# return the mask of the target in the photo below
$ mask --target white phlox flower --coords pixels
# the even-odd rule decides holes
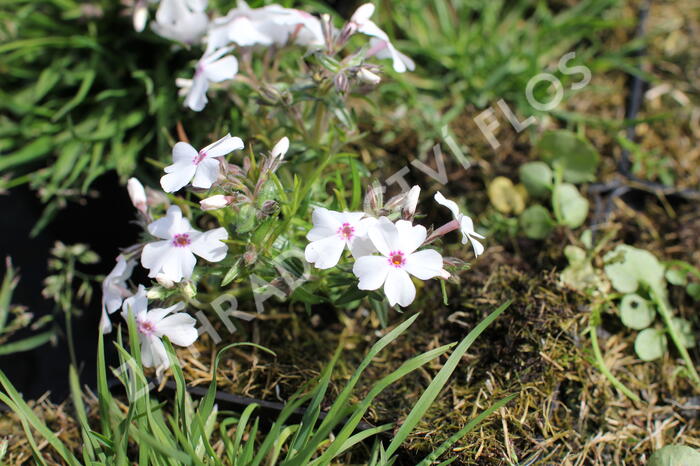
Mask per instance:
[[[197,339],[198,333],[195,327],[197,321],[187,313],[181,312],[185,307],[184,303],[178,303],[167,308],[159,308],[148,310],[148,300],[145,288],[141,284],[136,294],[124,301],[122,308],[122,316],[127,320],[129,313],[133,314],[141,346],[141,359],[144,367],[156,367],[158,378],[171,365],[162,338],[166,335],[172,344],[185,347],[194,343]]]
[[[374,252],[374,248],[367,235],[369,227],[375,223],[376,219],[366,217],[365,212],[340,212],[332,211],[322,207],[316,207],[312,213],[313,228],[307,233],[307,238],[310,242],[305,249],[305,259],[319,269],[327,269],[336,265],[339,261],[343,251],[347,247],[355,258],[363,256]]]
[[[211,83],[216,83],[228,80],[233,79],[238,72],[238,60],[232,55],[225,55],[232,49],[228,48],[222,48],[210,54],[206,54],[198,61],[192,80],[180,78],[176,79],[176,85],[180,88],[179,95],[185,95],[184,105],[194,111],[202,111],[208,101],[207,92]]]
[[[162,240],[149,243],[144,246],[141,257],[141,263],[143,267],[149,269],[149,277],[171,280],[176,283],[191,277],[194,268],[196,264],[196,255],[210,262],[219,262],[225,258],[227,251],[227,245],[221,241],[229,238],[226,229],[222,227],[203,232],[191,228],[188,218],[183,218],[181,210],[178,206],[171,206],[168,210],[166,216],[147,225],[149,233]]]
[[[462,234],[462,244],[466,244],[467,241],[471,242],[476,258],[484,252],[484,246],[476,239],[484,239],[485,237],[475,232],[473,221],[469,216],[462,214],[459,210],[458,206],[454,201],[447,199],[438,191],[435,195],[434,198],[437,203],[448,208],[452,213],[455,221],[459,223],[459,228]]]
[[[375,6],[369,2],[360,6],[351,17],[349,24],[351,33],[356,31],[371,37],[370,42],[370,49],[367,53],[367,57],[375,55],[379,58],[392,58],[394,71],[402,73],[407,70],[415,70],[415,64],[410,58],[396,50],[385,31],[378,27],[370,18],[375,10]]]
[[[126,285],[126,281],[130,278],[136,262],[133,260],[126,260],[123,255],[119,255],[116,260],[116,264],[112,270],[105,278],[102,284],[102,314],[100,322],[100,330],[104,333],[108,333],[112,331],[112,326],[109,315],[117,311],[122,305],[123,299],[131,295]]]
[[[357,259],[353,268],[353,272],[359,279],[358,288],[362,290],[375,290],[383,286],[384,292],[388,299],[390,305],[408,306],[414,301],[416,290],[410,275],[422,280],[438,277],[444,277],[446,273],[443,268],[443,260],[441,255],[433,249],[427,249],[416,251],[425,241],[427,233],[425,227],[418,225],[412,225],[410,221],[400,220],[393,224],[387,217],[381,217],[375,225],[369,229],[368,235],[380,255],[367,255]]]
[[[282,7],[276,4],[254,9],[250,8],[245,2],[241,0],[236,8],[231,10],[225,17],[215,19],[212,24],[207,34],[207,53],[232,43],[242,47],[248,47],[258,45],[285,45],[292,36],[296,44],[307,46],[322,46],[324,42],[321,24],[318,18],[304,11]]]
[[[199,151],[189,144],[184,142],[179,142],[172,148],[173,164],[168,166],[163,170],[167,173],[161,178],[160,182],[164,191],[169,192],[177,191],[192,181],[192,186],[198,188],[209,189],[219,176],[219,158],[235,150],[243,149],[245,143],[239,138],[227,134],[225,137],[207,146]]]
[[[155,33],[167,39],[181,42],[187,44],[193,44],[199,41],[207,30],[208,22],[208,18],[205,12],[207,0],[161,0],[155,19],[151,26]]]

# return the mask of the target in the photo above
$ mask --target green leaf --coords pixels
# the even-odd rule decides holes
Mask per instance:
[[[665,294],[665,285],[664,268],[654,255],[647,251],[622,244],[604,256],[605,265],[604,269],[611,281],[614,288],[621,293],[635,293],[641,283],[653,288]]]
[[[487,318],[482,321],[464,338],[453,352],[416,403],[393,438],[386,451],[389,456],[393,455],[415,427],[443,388],[470,346],[487,327],[510,306],[511,302],[508,301],[490,314]]]
[[[589,141],[568,130],[559,130],[545,132],[535,147],[541,159],[548,163],[551,167],[562,166],[564,180],[570,183],[583,183],[595,180],[595,174],[601,158],[599,154]]]
[[[676,317],[671,318],[671,322],[674,328],[679,334],[682,343],[686,348],[690,348],[694,347],[696,343],[694,333],[692,329],[691,323],[687,320],[682,318]]]
[[[543,239],[549,236],[555,225],[555,223],[547,209],[541,205],[537,204],[529,207],[523,212],[519,219],[521,227],[528,238],[535,239]]]
[[[588,216],[589,206],[588,200],[581,195],[576,187],[572,184],[567,183],[563,183],[556,186],[554,191],[554,195],[552,200],[558,204],[558,212],[561,212],[562,217],[560,220],[563,224],[572,228],[577,228],[583,224]]]
[[[647,328],[654,321],[655,315],[655,310],[651,304],[640,296],[636,294],[627,294],[622,299],[620,306],[620,316],[624,325],[635,330],[641,330]]]
[[[654,452],[646,466],[695,466],[700,464],[700,452],[690,447],[682,445],[668,445]]]
[[[664,333],[654,328],[648,328],[641,331],[637,336],[635,340],[635,351],[641,360],[652,361],[658,359],[663,356],[667,349],[667,339]]]
[[[0,356],[19,352],[28,351],[38,347],[48,342],[54,335],[54,331],[50,330],[21,340],[5,344],[0,347]]]
[[[687,285],[686,290],[687,294],[693,298],[696,302],[700,301],[700,284],[696,283],[691,283]]]
[[[546,197],[550,193],[553,186],[553,173],[550,167],[546,163],[539,161],[522,164],[519,169],[519,174],[521,182],[526,188],[529,194],[534,197],[539,198]]]
[[[488,196],[491,203],[498,211],[504,214],[520,214],[525,209],[525,197],[524,193],[518,190],[511,180],[502,176],[500,176],[493,179],[488,188]]]
[[[684,286],[688,283],[687,276],[687,271],[679,268],[667,268],[665,275],[666,280],[673,285],[680,286]]]

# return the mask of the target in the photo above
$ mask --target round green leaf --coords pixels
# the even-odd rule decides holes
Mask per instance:
[[[646,466],[695,466],[700,465],[700,452],[684,445],[669,445],[657,450],[650,458]]]
[[[550,234],[555,225],[553,220],[547,209],[540,205],[533,205],[524,211],[520,217],[520,224],[526,236],[532,239],[544,239]]]
[[[550,192],[552,188],[553,173],[550,167],[546,163],[539,161],[526,163],[520,166],[519,171],[520,180],[526,188],[531,196],[539,198],[546,197]]]
[[[685,286],[687,283],[687,272],[681,269],[677,268],[669,268],[665,274],[666,280],[673,285],[681,286]]]
[[[515,186],[511,180],[502,176],[493,179],[488,188],[487,193],[490,201],[495,208],[500,212],[504,214],[509,214],[513,213],[517,215],[524,211],[527,193],[521,191]]]
[[[582,196],[574,185],[567,183],[563,183],[555,187],[555,194],[553,201],[558,203],[562,218],[561,220],[563,224],[572,228],[576,228],[582,225],[585,221],[587,217],[589,209],[589,201]]]
[[[686,291],[690,297],[691,296],[695,301],[700,301],[700,284],[696,283],[691,283],[687,285],[686,290]]]
[[[695,346],[695,337],[692,328],[691,323],[687,320],[682,318],[674,317],[671,320],[672,324],[677,331],[680,335],[682,344],[687,348],[691,348]]]
[[[643,330],[637,335],[634,346],[636,352],[640,359],[647,361],[652,361],[658,359],[666,352],[667,340],[664,333],[654,328],[648,328]]]
[[[623,297],[620,306],[620,316],[624,325],[635,330],[641,330],[647,328],[653,321],[655,317],[655,311],[651,303],[636,294],[628,294]]]
[[[606,264],[604,269],[611,281],[614,288],[621,293],[633,293],[637,291],[640,282],[654,288],[660,292],[665,292],[664,267],[650,252],[625,245],[619,245],[616,249],[605,255],[604,260]]]
[[[563,169],[564,180],[571,183],[582,183],[595,180],[595,174],[600,161],[600,155],[589,141],[568,130],[546,131],[535,146],[542,160],[555,167],[560,165]]]

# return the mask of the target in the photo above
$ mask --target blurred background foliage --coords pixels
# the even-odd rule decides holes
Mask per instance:
[[[250,129],[265,129],[243,115],[257,115],[252,90],[237,86],[231,100],[213,101],[200,116],[182,107],[173,79],[192,75],[192,62],[200,57],[201,49],[181,49],[147,31],[137,34],[131,26],[130,5],[107,0],[88,2],[72,0],[7,0],[0,7],[0,187],[4,190],[28,183],[47,207],[33,234],[45,226],[68,201],[99,195],[89,189],[97,177],[115,170],[123,183],[134,172],[148,180],[155,172],[143,160],[164,161],[168,157],[175,125],[180,120],[188,132],[206,142],[208,133],[220,124],[246,135]],[[412,127],[417,139],[427,145],[467,106],[484,107],[503,97],[522,115],[533,114],[523,92],[528,79],[554,63],[570,49],[578,52],[572,64],[583,63],[595,72],[613,67],[631,68],[633,58],[626,58],[636,46],[632,41],[619,50],[604,50],[600,36],[620,20],[616,15],[617,0],[586,0],[574,3],[521,0],[513,2],[489,1],[412,0],[399,2],[379,1],[377,19],[397,41],[398,47],[417,61],[417,71],[398,76],[387,66],[383,67],[391,76],[368,101],[384,139],[395,138],[399,131]],[[301,7],[308,11],[335,13],[337,26],[354,11],[355,4],[286,1],[283,5]],[[209,10],[224,12],[236,5],[231,1],[211,1]],[[282,57],[281,70],[299,60],[302,52]],[[397,110],[387,115],[381,102]],[[564,86],[572,78],[562,75]],[[251,2],[256,7],[267,2]]]

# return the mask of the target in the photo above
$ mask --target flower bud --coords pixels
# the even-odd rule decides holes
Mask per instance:
[[[134,7],[133,16],[133,25],[136,32],[142,32],[144,29],[147,21],[148,15],[148,11],[147,7],[146,0],[137,0]]]
[[[334,77],[334,84],[336,88],[339,92],[344,94],[348,92],[350,86],[349,81],[345,74],[341,72]]]
[[[257,258],[257,252],[253,244],[246,251],[243,255],[243,259],[246,264],[246,265],[250,265],[254,264]]]
[[[279,205],[277,201],[273,200],[267,200],[262,203],[261,211],[267,216],[271,215],[275,213],[279,210]]]
[[[160,273],[155,276],[157,282],[164,288],[169,289],[173,288],[174,284],[174,282],[166,277],[164,274]]]
[[[284,154],[285,155],[289,148],[289,139],[285,136],[276,143],[271,152],[271,157],[275,158],[279,157],[280,160],[284,158]]]
[[[156,286],[154,286],[147,290],[147,291],[146,295],[149,300],[160,300],[165,298],[166,294],[166,290],[163,288]]]
[[[221,209],[231,204],[234,200],[233,196],[227,196],[218,194],[207,198],[200,201],[200,205],[202,209],[206,211],[209,210]]]
[[[192,299],[196,296],[197,292],[194,283],[190,281],[188,281],[182,285],[182,291],[185,296],[190,299]]]
[[[143,186],[137,178],[133,177],[128,180],[127,185],[127,190],[132,203],[136,209],[146,215],[147,209],[147,198],[146,193]]]
[[[417,184],[411,188],[406,196],[404,203],[402,207],[402,217],[407,220],[412,219],[415,214],[415,212],[420,192],[420,188]]]
[[[381,77],[365,68],[361,68],[357,74],[358,79],[363,82],[371,85],[375,86],[381,82]]]

